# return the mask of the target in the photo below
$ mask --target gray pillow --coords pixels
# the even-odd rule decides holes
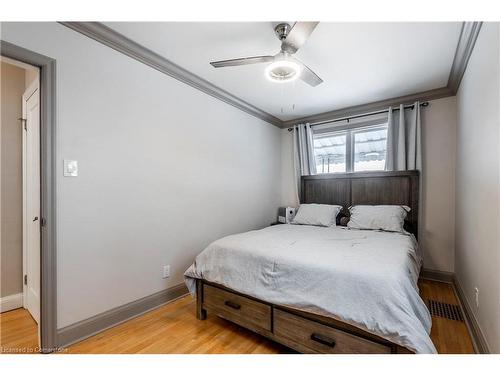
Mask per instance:
[[[394,205],[358,205],[349,208],[350,214],[350,219],[347,225],[350,228],[358,229],[381,230],[396,232],[404,232],[404,222],[408,212],[410,211],[410,208],[406,206]]]
[[[297,213],[292,221],[292,224],[311,225],[328,227],[336,225],[336,217],[342,208],[342,207],[337,205],[315,204],[302,204],[299,208]]]

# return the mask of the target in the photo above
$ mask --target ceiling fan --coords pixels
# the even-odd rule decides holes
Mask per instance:
[[[282,43],[280,52],[273,56],[258,56],[217,61],[209,63],[215,68],[218,68],[270,62],[265,71],[266,76],[272,81],[281,83],[285,82],[289,82],[299,78],[311,86],[315,87],[324,81],[307,66],[293,56],[306,41],[319,22],[296,22],[292,27],[287,23],[280,23],[275,28],[275,32]]]

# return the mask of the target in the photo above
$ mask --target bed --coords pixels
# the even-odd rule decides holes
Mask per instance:
[[[208,313],[215,314],[303,353],[436,353],[429,336],[431,321],[430,315],[418,292],[417,282],[422,260],[415,238],[418,230],[418,171],[399,172],[379,172],[307,176],[302,178],[301,203],[339,204],[345,207],[361,204],[389,204],[406,205],[412,208],[405,224],[409,234],[377,231],[354,230],[340,226],[327,228],[314,226],[285,224],[225,237],[210,244],[196,259],[185,275],[188,288],[197,298],[197,319],[205,319]]]

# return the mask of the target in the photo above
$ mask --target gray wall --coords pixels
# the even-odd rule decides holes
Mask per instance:
[[[1,87],[0,92],[1,112],[0,147],[1,153],[0,157],[1,169],[0,183],[1,187],[0,205],[1,249],[0,253],[1,261],[1,280],[0,297],[22,293],[22,274],[23,270],[22,261],[22,127],[18,118],[22,117],[22,96],[25,90],[25,70],[1,61],[0,75]]]
[[[265,227],[275,220],[280,194],[280,130],[65,27],[55,23],[2,23],[2,39],[53,58],[57,59],[57,163],[60,167],[57,178],[58,210],[58,328],[68,325],[183,282],[183,273],[199,252],[212,241],[224,235]],[[79,177],[63,178],[63,159],[74,159],[79,161]],[[171,278],[162,280],[163,264],[171,264]]]
[[[485,23],[482,27],[457,96],[458,112],[456,188],[456,276],[475,315],[492,352],[500,353],[500,190],[500,63],[499,58],[500,32],[498,23]],[[474,287],[479,288],[479,308],[475,305]]]
[[[423,157],[423,219],[420,245],[424,252],[424,267],[429,269],[450,272],[454,271],[454,183],[456,123],[456,97],[451,97],[431,101],[429,107],[422,109]],[[282,168],[281,172],[282,180],[281,184],[282,192],[281,204],[294,206],[298,204],[294,187],[292,143],[292,134],[285,129],[282,133],[282,145],[281,156]]]

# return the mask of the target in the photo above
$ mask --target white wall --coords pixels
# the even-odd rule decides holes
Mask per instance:
[[[423,161],[423,219],[420,245],[424,251],[424,267],[429,269],[450,272],[454,271],[454,180],[456,125],[456,97],[451,97],[431,101],[429,107],[422,109]],[[281,205],[298,206],[294,185],[292,145],[292,134],[285,129],[281,131],[282,185]]]
[[[57,23],[2,23],[2,39],[53,58],[57,59],[57,157],[60,168],[57,175],[58,255],[58,327],[62,327],[183,282],[183,273],[200,251],[212,241],[224,235],[263,227],[275,220],[280,197],[280,130],[71,30]],[[74,159],[79,161],[79,176],[74,178],[62,177],[63,159]],[[171,264],[171,278],[165,280],[161,278],[163,264]]]
[[[482,27],[457,96],[458,118],[457,145],[456,200],[456,276],[479,323],[492,352],[500,353],[500,160],[500,62],[499,56],[500,32],[498,23],[485,23]],[[475,304],[474,287],[479,287],[479,308]]]

